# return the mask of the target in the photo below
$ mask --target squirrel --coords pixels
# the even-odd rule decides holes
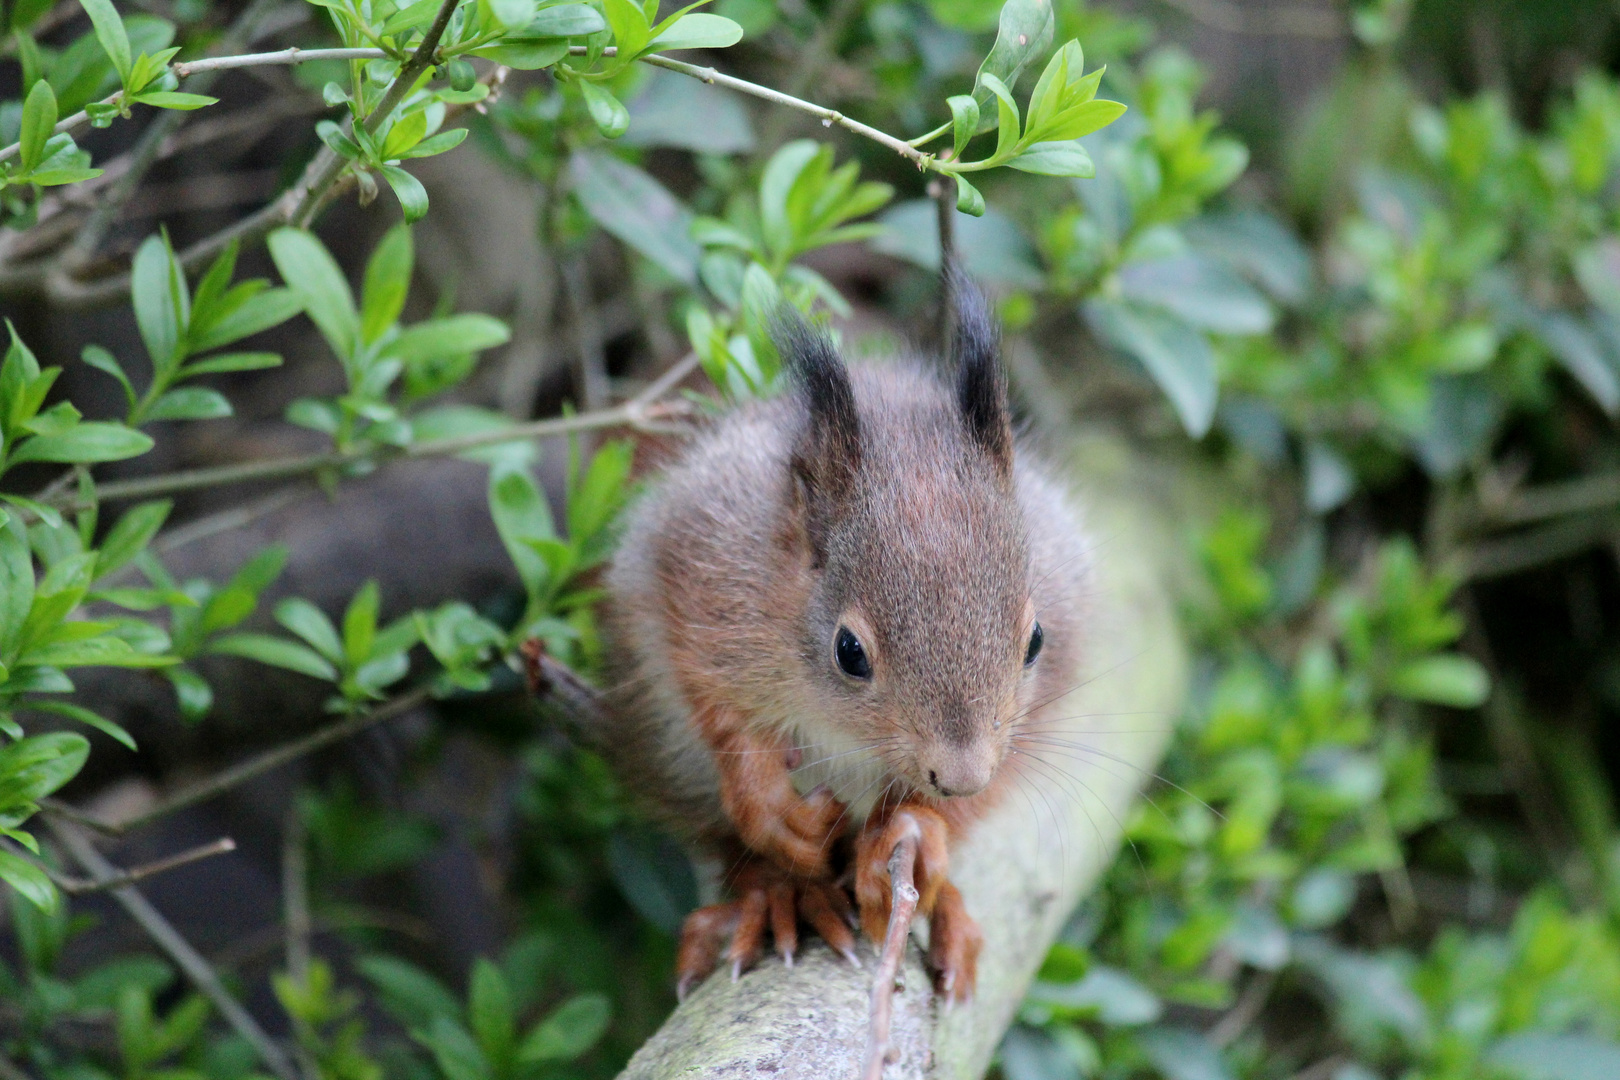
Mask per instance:
[[[1081,650],[1090,551],[1068,492],[1014,435],[996,324],[979,290],[952,274],[958,317],[953,336],[954,380],[915,361],[847,368],[829,339],[791,311],[772,329],[791,389],[735,408],[694,439],[628,511],[619,548],[607,572],[603,624],[609,680],[605,751],[628,785],[681,837],[723,861],[736,898],[690,914],[676,956],[680,997],[717,966],[724,946],[734,979],[762,956],[768,932],[785,963],[792,964],[802,922],[858,967],[852,925],[882,942],[890,907],[889,854],[906,834],[917,838],[917,913],[930,921],[927,960],[938,992],[952,1003],[971,998],[983,936],[948,877],[949,850],[1020,778],[1008,759],[1037,752],[1053,705],[1071,689]]]

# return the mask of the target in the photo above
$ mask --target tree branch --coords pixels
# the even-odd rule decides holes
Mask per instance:
[[[253,1046],[263,1064],[281,1080],[301,1080],[291,1061],[279,1045],[275,1043],[246,1010],[225,988],[213,968],[174,928],[132,884],[113,884],[118,872],[81,832],[65,822],[51,820],[49,824],[53,834],[79,865],[99,883],[106,883],[112,895],[203,995],[210,1000],[226,1021]]]

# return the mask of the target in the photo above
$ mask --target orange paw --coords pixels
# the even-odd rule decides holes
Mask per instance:
[[[933,911],[930,926],[930,944],[926,961],[935,978],[935,989],[950,1003],[959,1003],[971,1000],[976,982],[977,959],[984,943],[983,933],[965,909],[959,891],[948,880],[940,888]]]
[[[890,910],[892,889],[888,863],[896,847],[907,835],[917,838],[917,854],[913,869],[913,882],[919,893],[917,912],[926,916],[932,912],[939,889],[945,883],[948,869],[948,832],[944,818],[930,808],[906,803],[880,822],[869,819],[867,827],[858,840],[856,858],[856,894],[863,929],[874,942],[883,942],[886,933]]]
[[[795,880],[760,862],[744,868],[738,877],[738,899],[699,909],[688,916],[683,926],[677,959],[677,992],[680,1000],[716,967],[723,951],[730,963],[733,981],[755,964],[763,954],[768,933],[785,964],[791,968],[798,946],[799,923],[807,924],[853,965],[859,967],[851,925],[855,917],[844,891],[828,879]]]

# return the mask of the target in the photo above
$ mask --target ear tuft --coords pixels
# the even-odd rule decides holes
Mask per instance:
[[[953,296],[956,319],[953,336],[953,350],[958,369],[957,380],[958,403],[973,440],[981,447],[1002,475],[1010,477],[1012,469],[1013,443],[1005,372],[1001,362],[998,328],[984,293],[964,274],[953,265],[947,272],[945,286]]]
[[[862,455],[860,423],[848,371],[828,336],[814,329],[797,310],[784,303],[773,318],[772,337],[806,410],[806,420],[793,448],[792,465],[805,515],[805,527],[817,564],[824,560],[826,536],[852,494]]]

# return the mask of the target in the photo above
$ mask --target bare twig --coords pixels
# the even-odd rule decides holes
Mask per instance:
[[[897,843],[888,864],[891,881],[891,909],[884,943],[871,989],[870,1022],[863,1075],[866,1080],[882,1080],[885,1065],[889,1060],[893,1003],[900,967],[906,948],[919,897],[913,878],[919,837],[913,834],[904,837]]]
[[[49,871],[55,884],[63,891],[72,895],[89,894],[128,884],[209,858],[237,850],[233,838],[224,837],[170,856],[131,868],[119,870],[110,877],[94,879],[72,877]]]
[[[154,497],[233,484],[283,479],[343,469],[360,464],[381,464],[395,460],[449,456],[480,447],[603,428],[634,427],[651,420],[683,417],[691,412],[691,406],[683,400],[650,406],[623,405],[597,412],[539,420],[491,431],[422,442],[400,450],[390,448],[293,456],[187,470],[156,476],[109,483],[96,488],[96,500],[101,503]],[[63,509],[84,509],[78,494],[63,487],[39,493],[38,499]]]
[[[1276,978],[1274,972],[1260,972],[1250,979],[1239,999],[1206,1033],[1206,1037],[1216,1048],[1223,1048],[1229,1045],[1257,1019],[1265,1005],[1275,984]]]
[[[1229,0],[1161,0],[1159,1],[1204,25],[1230,33],[1249,36],[1285,36],[1336,39],[1343,37],[1349,28],[1341,13],[1331,8],[1297,4],[1252,8]]]
[[[98,882],[107,882],[111,894],[203,995],[210,1000],[221,1015],[254,1049],[265,1066],[281,1080],[300,1080],[292,1062],[280,1046],[272,1040],[240,1003],[226,990],[213,968],[174,928],[132,884],[111,884],[118,871],[77,828],[61,820],[48,820],[52,832],[80,866]]]
[[[213,57],[173,64],[172,69],[177,76],[183,78],[196,73],[264,66],[294,66],[313,61],[324,60],[385,59],[390,55],[381,48],[343,48],[305,49],[291,47],[286,49],[243,55]]]
[[[310,963],[310,941],[312,930],[308,892],[307,851],[307,826],[300,807],[296,799],[286,813],[283,837],[282,862],[283,914],[285,929],[287,970],[290,977],[300,985],[306,985]]]
[[[1483,510],[1479,515],[1486,523],[1494,525],[1519,525],[1572,514],[1607,509],[1620,504],[1620,472],[1605,472],[1568,481],[1537,486],[1512,495],[1502,506]]]
[[[357,714],[262,753],[182,790],[145,811],[120,821],[107,821],[54,799],[41,800],[41,805],[52,817],[74,822],[110,836],[120,836],[180,810],[209,800],[249,780],[412,710],[429,699],[429,689],[423,686],[363,713]]]

